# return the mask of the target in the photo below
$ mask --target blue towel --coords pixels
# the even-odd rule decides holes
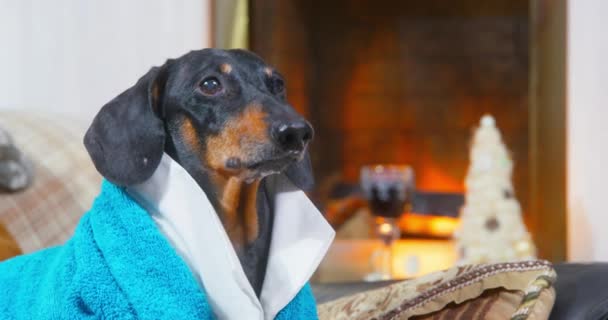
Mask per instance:
[[[63,245],[12,259],[0,264],[0,319],[79,319],[83,318],[124,319],[214,319],[213,314],[203,291],[198,285],[190,270],[159,231],[148,213],[141,207],[121,188],[104,180],[101,192],[90,210],[82,218],[72,238]],[[317,319],[316,304],[308,283],[285,308],[274,319]]]

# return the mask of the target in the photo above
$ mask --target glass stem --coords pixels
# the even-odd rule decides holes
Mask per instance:
[[[394,241],[391,241],[388,245],[388,265],[389,279],[393,279],[394,274],[393,265],[393,245]]]

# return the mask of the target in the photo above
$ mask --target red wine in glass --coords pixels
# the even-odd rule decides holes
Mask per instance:
[[[363,167],[361,171],[361,184],[364,194],[368,201],[370,209],[373,215],[388,218],[399,218],[404,212],[411,199],[414,187],[414,177],[412,167],[401,165],[375,165]]]
[[[385,190],[382,190],[378,185],[372,185],[368,199],[370,208],[374,215],[389,218],[399,218],[403,213],[406,203],[406,199],[405,194],[401,191],[401,187],[397,185],[392,185],[384,186]]]

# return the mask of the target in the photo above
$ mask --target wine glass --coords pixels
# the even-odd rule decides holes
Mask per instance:
[[[398,221],[401,216],[410,206],[415,184],[413,170],[410,166],[404,165],[390,164],[386,165],[371,165],[362,167],[360,177],[361,186],[369,205],[370,210],[376,219],[375,232],[384,245],[372,254],[370,262],[374,271],[365,278],[369,280],[388,280],[393,278],[392,262],[393,258],[393,244],[400,236]]]

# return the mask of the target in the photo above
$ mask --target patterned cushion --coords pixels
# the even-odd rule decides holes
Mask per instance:
[[[0,126],[8,131],[13,136],[16,146],[33,162],[34,172],[34,182],[22,192],[9,194],[0,194],[0,223],[6,227],[22,249],[26,253],[50,246],[60,244],[70,237],[80,217],[90,206],[94,197],[98,193],[101,179],[88,156],[81,141],[86,127],[86,123],[61,116],[20,112],[2,111],[0,115]]]
[[[322,304],[318,308],[320,319],[380,319],[384,320],[407,319],[512,319],[516,320],[531,319],[547,319],[556,296],[552,286],[556,276],[551,264],[545,261],[526,261],[520,262],[458,267],[424,276],[416,279],[400,282],[386,287],[357,294]]]

